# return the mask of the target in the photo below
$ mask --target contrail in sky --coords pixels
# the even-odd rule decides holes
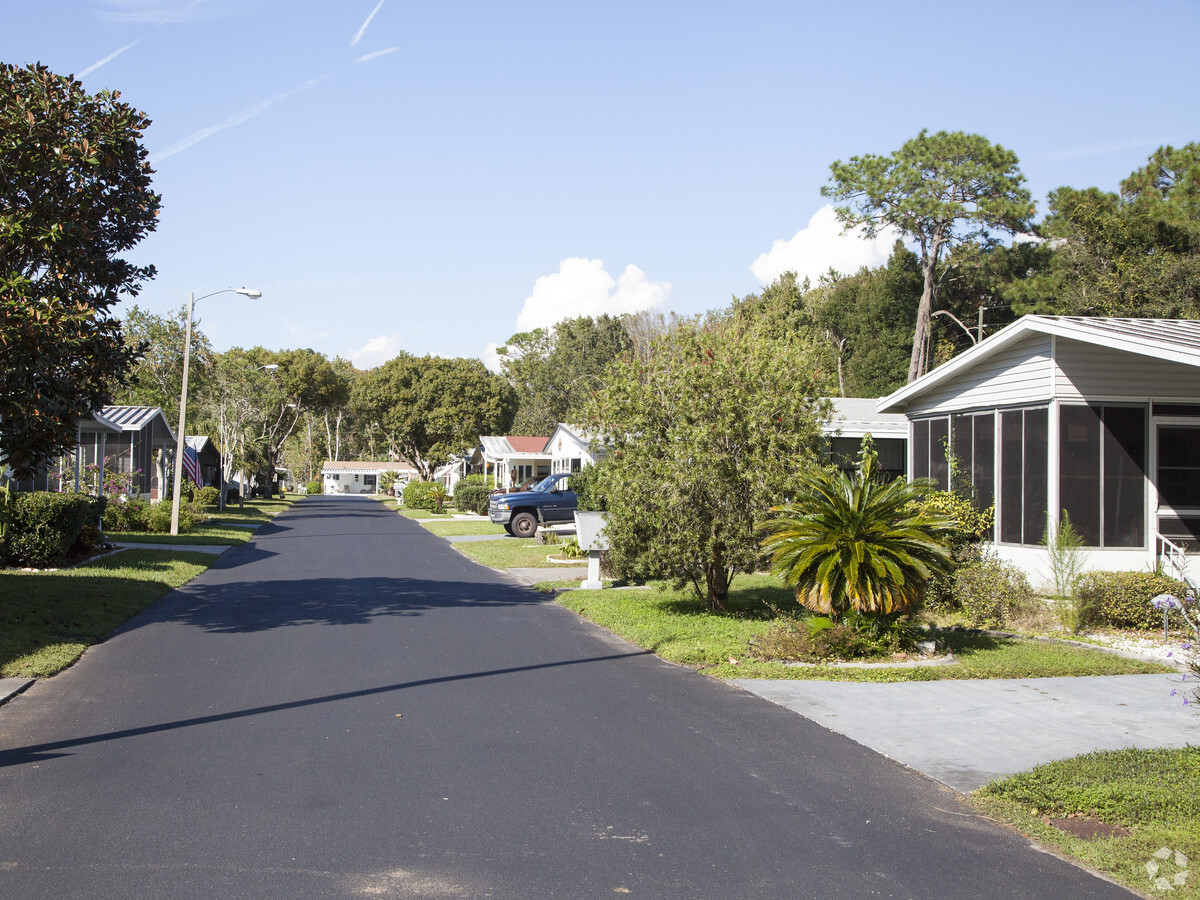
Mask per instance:
[[[107,63],[111,61],[124,52],[136,45],[140,41],[135,41],[119,49],[93,64],[76,75],[76,79],[82,79]]]
[[[153,165],[188,148],[224,130],[241,124],[261,114],[274,105],[296,94],[310,89],[334,73],[327,74],[308,81],[295,89],[281,93],[259,102],[216,125],[205,128],[193,133],[176,144],[156,154],[151,155],[148,161]]]
[[[353,47],[360,41],[372,20],[387,0],[379,0],[379,2],[368,16],[348,46]]]
[[[385,49],[366,54],[356,59],[354,63],[355,65],[381,57],[397,51],[399,47],[394,46]]]

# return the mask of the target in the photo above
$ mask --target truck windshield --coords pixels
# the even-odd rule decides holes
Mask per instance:
[[[564,482],[560,475],[553,475],[545,478],[535,486],[532,490],[543,493],[551,492],[556,489]]]

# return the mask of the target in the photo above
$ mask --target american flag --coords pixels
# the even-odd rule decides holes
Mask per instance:
[[[182,461],[183,472],[197,485],[201,484],[200,464],[196,450],[190,446],[185,446]]]

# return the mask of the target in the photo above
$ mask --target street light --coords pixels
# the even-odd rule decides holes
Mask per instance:
[[[259,299],[262,295],[261,291],[243,288],[237,289],[227,288],[195,298],[194,292],[190,292],[186,319],[182,382],[180,402],[179,420],[173,482],[173,492],[170,535],[178,535],[178,529],[181,491],[182,462],[185,445],[185,424],[191,335],[194,306],[198,301],[217,294],[231,292],[240,294],[250,299]]]

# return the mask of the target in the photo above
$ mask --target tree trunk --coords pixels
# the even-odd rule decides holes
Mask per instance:
[[[727,610],[731,576],[721,557],[708,562],[705,568],[705,575],[707,592],[706,601],[710,610]]]
[[[918,309],[908,380],[909,384],[926,373],[928,363],[933,301],[937,286],[935,276],[937,263],[943,241],[940,233],[936,233],[930,240],[930,246],[926,249],[923,242],[921,263],[923,274],[923,291]]]

